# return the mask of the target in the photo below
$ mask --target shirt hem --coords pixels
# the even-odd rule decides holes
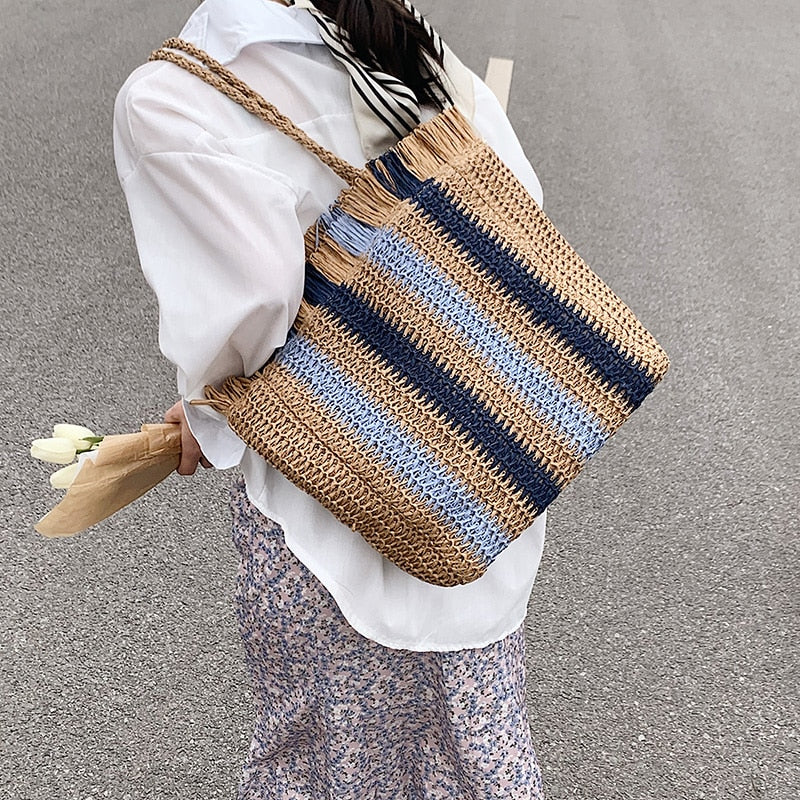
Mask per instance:
[[[287,533],[287,522],[279,513],[251,495],[245,483],[245,490],[250,500],[260,512],[280,526],[284,533],[286,545],[291,552],[327,590],[350,626],[361,636],[390,649],[418,652],[451,652],[484,648],[500,641],[516,631],[524,622],[527,616],[526,610],[514,615],[508,623],[500,628],[497,633],[486,632],[479,637],[451,642],[445,642],[438,640],[395,639],[376,632],[370,625],[365,623],[348,603],[342,598],[337,581],[323,571],[309,566],[317,560],[297,543],[290,541],[291,537]]]

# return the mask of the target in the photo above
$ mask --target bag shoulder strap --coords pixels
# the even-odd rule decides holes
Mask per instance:
[[[217,89],[249,111],[296,141],[313,154],[348,184],[352,184],[361,171],[322,146],[310,137],[275,107],[225,67],[199,48],[179,38],[171,38],[151,54],[149,61],[161,60],[170,62],[197,76],[205,82]],[[197,61],[193,61],[176,51],[181,51]]]

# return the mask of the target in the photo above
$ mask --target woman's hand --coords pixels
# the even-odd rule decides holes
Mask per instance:
[[[165,422],[179,424],[181,431],[181,459],[176,471],[182,475],[191,475],[195,473],[198,463],[205,468],[212,467],[211,463],[204,457],[197,441],[192,433],[186,420],[183,404],[179,399],[164,415]]]

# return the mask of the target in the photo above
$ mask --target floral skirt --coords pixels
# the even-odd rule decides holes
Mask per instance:
[[[241,557],[235,598],[237,615],[254,690],[256,709],[255,730],[239,788],[240,800],[543,800],[540,772],[531,741],[525,702],[524,638],[521,628],[504,639],[485,648],[439,653],[389,649],[362,636],[350,626],[325,588],[287,548],[280,527],[260,513],[249,500],[241,480],[232,489],[233,539]]]

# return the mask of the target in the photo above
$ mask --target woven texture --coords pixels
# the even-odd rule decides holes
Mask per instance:
[[[478,579],[497,555],[541,513],[646,397],[668,369],[667,355],[631,311],[579,257],[511,172],[454,107],[417,128],[390,151],[369,164],[306,235],[307,275],[304,302],[285,346],[256,377],[231,379],[207,393],[211,404],[224,413],[234,431],[280,471],[402,569],[431,584],[456,585]]]

